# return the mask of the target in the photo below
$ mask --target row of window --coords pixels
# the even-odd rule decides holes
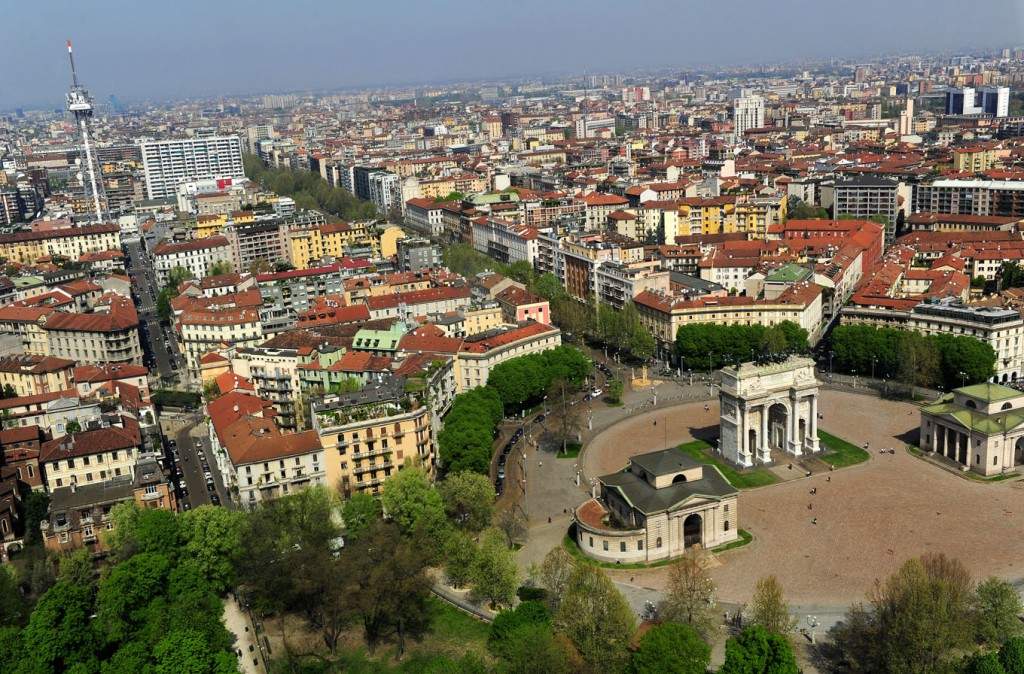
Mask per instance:
[[[619,551],[623,553],[627,552],[627,541],[620,541]],[[644,548],[644,542],[642,538],[637,541],[637,550],[641,552]],[[663,547],[662,537],[657,537],[655,543],[657,549]],[[602,543],[602,547],[604,551],[609,551],[609,541],[605,539]],[[730,523],[727,519],[722,527],[726,533],[730,530]],[[589,538],[589,547],[594,548],[594,539],[591,535]]]

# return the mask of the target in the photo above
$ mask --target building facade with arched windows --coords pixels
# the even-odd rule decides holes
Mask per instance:
[[[574,513],[576,540],[582,552],[595,560],[616,563],[645,563],[678,556],[692,548],[711,548],[738,539],[737,491],[714,466],[701,464],[677,447],[633,457],[622,471],[598,478],[595,490],[601,493],[578,507]]]
[[[921,409],[920,445],[922,450],[936,454],[958,464],[962,470],[970,470],[984,476],[997,475],[1024,464],[1024,393],[1015,389],[991,383],[984,383],[956,389]]]

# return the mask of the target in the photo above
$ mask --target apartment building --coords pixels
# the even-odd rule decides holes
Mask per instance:
[[[470,305],[470,289],[468,285],[460,286],[443,286],[368,297],[365,301],[370,313],[371,319],[392,318],[407,320],[413,317],[433,313],[446,313],[461,310]]]
[[[35,354],[13,355],[0,358],[0,389],[6,390],[9,385],[14,390],[17,396],[31,396],[70,389],[74,386],[73,370],[76,364],[73,360]]]
[[[116,477],[134,477],[138,456],[143,447],[143,441],[137,421],[130,417],[120,417],[120,426],[113,425],[93,430],[87,430],[59,437],[44,443],[40,451],[40,462],[47,490],[51,493],[60,488],[100,483]]]
[[[276,308],[294,315],[309,310],[317,299],[330,295],[342,295],[345,289],[344,280],[357,269],[342,262],[337,262],[329,266],[299,269],[275,273],[258,275],[256,279],[263,302]]]
[[[507,323],[516,324],[528,321],[532,321],[546,325],[552,325],[549,302],[541,297],[527,291],[518,284],[507,286],[495,294],[495,298],[501,308],[503,320]],[[474,332],[484,332],[483,328]],[[473,334],[473,332],[467,330],[467,334]],[[469,315],[467,311],[467,324]]]
[[[106,294],[92,313],[85,314],[61,312],[54,312],[42,326],[47,342],[47,353],[58,358],[73,360],[81,364],[105,365],[110,364],[141,365],[143,356],[138,330],[139,320],[132,300],[118,295]]]
[[[397,376],[379,384],[355,393],[328,395],[311,403],[313,426],[319,436],[325,459],[328,487],[339,490],[347,497],[357,493],[379,494],[382,483],[405,466],[407,460],[417,461],[433,476],[435,468],[434,434],[430,411],[423,397],[404,393],[406,378]]]
[[[49,515],[41,523],[44,546],[50,552],[65,553],[84,548],[95,554],[105,551],[104,536],[115,529],[110,515],[111,509],[117,504],[132,500],[141,508],[158,508],[176,512],[177,505],[173,486],[165,479],[156,454],[140,455],[134,476],[128,474],[98,482],[59,488],[51,492]]]
[[[552,273],[558,278],[569,294],[581,300],[597,294],[597,270],[603,264],[609,262],[630,264],[643,261],[643,247],[641,243],[612,234],[574,234],[559,236],[554,233],[539,233],[538,238],[538,251],[536,267],[539,273]]]
[[[182,267],[188,270],[193,278],[200,279],[209,276],[214,265],[234,262],[228,238],[221,236],[211,236],[200,239],[173,243],[163,242],[154,247],[152,251],[153,266],[159,286],[167,284],[169,271],[177,267]],[[232,268],[238,270],[237,266]]]
[[[283,429],[292,429],[304,427],[304,423],[308,423],[308,419],[304,419],[303,408],[300,399],[301,393],[298,367],[300,349],[252,347],[240,347],[235,349],[235,355],[231,362],[231,372],[251,383],[258,397],[271,403],[275,412],[274,421]],[[305,347],[303,351],[310,351],[310,347]]]
[[[443,210],[439,203],[430,198],[414,198],[406,202],[405,224],[416,232],[430,236],[439,237],[443,232]]]
[[[259,312],[255,308],[240,307],[218,309],[188,309],[176,316],[175,321],[188,369],[198,377],[202,357],[211,351],[216,351],[222,344],[233,345],[237,347],[255,347],[264,340]]]
[[[597,296],[598,302],[611,305],[620,310],[637,295],[644,291],[666,294],[670,291],[670,272],[662,269],[656,260],[627,263],[606,262],[597,267],[596,274]]]
[[[793,286],[776,298],[771,300],[748,297],[702,297],[691,299],[661,295],[646,291],[639,294],[634,299],[642,324],[657,339],[658,357],[667,360],[674,359],[673,346],[679,327],[687,324],[702,323],[774,326],[783,321],[791,321],[808,331],[810,345],[816,344],[821,334],[823,312],[821,288],[813,283],[805,282]],[[691,364],[692,369],[699,369],[699,364]]]
[[[558,328],[538,323],[527,323],[510,329],[505,328],[467,336],[459,350],[456,363],[456,372],[458,391],[462,392],[476,387],[485,385],[492,369],[499,364],[513,358],[532,353],[538,353],[558,347],[561,343],[561,332]]]
[[[147,199],[151,200],[175,196],[179,183],[209,179],[245,177],[242,156],[241,140],[235,136],[214,137],[144,141],[138,143],[142,157]]]
[[[233,222],[223,226],[222,235],[228,242],[231,263],[235,271],[244,272],[250,271],[254,262],[268,263],[283,262],[290,260],[290,245],[288,233],[288,226],[283,223],[247,223]]]
[[[500,262],[508,264],[519,261],[525,261],[533,265],[537,259],[538,247],[538,231],[532,227],[518,225],[497,217],[481,217],[472,220],[472,242],[474,249]]]
[[[1024,218],[1024,181],[1001,180],[951,179],[945,179],[919,185],[915,189],[914,207],[919,210],[937,213],[965,215],[1015,217]]]
[[[276,426],[268,403],[255,396],[232,391],[206,405],[210,421],[210,436],[216,450],[215,454],[226,485],[231,489],[237,489],[239,503],[246,508],[254,508],[259,502],[295,493],[307,487],[327,484],[324,455],[318,434],[314,431],[298,433],[284,433]]]
[[[55,228],[37,229],[32,231],[0,234],[0,256],[8,261],[31,264],[44,257],[61,257],[71,260],[78,260],[86,253],[110,250],[121,251],[121,228],[117,225],[87,225],[73,226],[69,225]]]
[[[898,215],[901,210],[911,213],[910,192],[906,186],[894,180],[865,176],[859,176],[835,182],[833,212],[836,217],[843,215],[851,216],[855,219],[867,220],[874,216],[884,216],[887,220],[885,236],[887,244],[895,240],[895,228]]]

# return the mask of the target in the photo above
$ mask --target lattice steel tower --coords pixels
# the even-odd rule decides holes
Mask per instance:
[[[88,175],[88,184],[84,179],[84,174],[82,181],[86,199],[93,202],[96,220],[100,223],[104,222],[103,210],[100,202],[106,203],[101,179],[97,184],[97,167],[94,162],[89,137],[88,126],[93,114],[92,95],[78,81],[73,57],[71,41],[67,40],[67,46],[73,81],[70,91],[66,95],[67,107],[76,120],[85,152],[85,171]]]

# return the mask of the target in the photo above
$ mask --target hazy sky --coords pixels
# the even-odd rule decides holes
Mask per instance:
[[[101,102],[112,92],[124,101],[197,95],[238,94],[580,72],[610,72],[642,67],[684,67],[704,64],[767,63],[803,58],[840,57],[1024,45],[1024,2],[1020,0],[861,0],[852,3],[835,0],[505,0],[275,0],[94,0],[87,2],[64,0],[6,1],[1,16],[6,27],[0,45],[5,65],[0,71],[0,108],[61,105],[70,80],[64,40],[73,39],[80,78]]]

